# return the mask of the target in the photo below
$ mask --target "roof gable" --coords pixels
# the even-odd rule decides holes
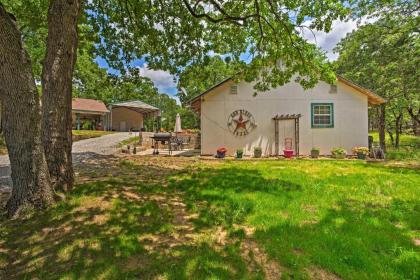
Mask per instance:
[[[337,81],[338,83],[342,83],[352,88],[358,92],[362,94],[367,96],[369,104],[376,105],[382,104],[386,102],[386,100],[373,92],[356,84],[345,78],[339,75],[337,75]],[[230,81],[233,81],[232,77],[230,77],[213,86],[208,89],[202,93],[191,99],[190,102],[191,104],[199,100],[199,98]]]

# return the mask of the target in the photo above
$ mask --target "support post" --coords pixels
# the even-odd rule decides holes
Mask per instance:
[[[279,133],[278,120],[279,119],[275,118],[275,155],[278,156],[279,156]]]
[[[76,113],[76,118],[77,126],[77,130],[80,130],[80,114],[78,113]]]
[[[296,118],[295,121],[295,142],[296,156],[299,157],[299,139],[300,141],[299,136],[299,118]]]
[[[109,131],[112,131],[112,105],[110,105],[109,108],[110,112],[109,117]]]

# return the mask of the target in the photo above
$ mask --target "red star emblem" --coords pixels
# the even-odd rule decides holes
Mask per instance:
[[[236,127],[234,131],[235,132],[239,129],[241,128],[245,130],[247,130],[246,125],[249,121],[250,120],[244,120],[241,112],[240,115],[238,119],[236,120],[232,120],[236,123]]]

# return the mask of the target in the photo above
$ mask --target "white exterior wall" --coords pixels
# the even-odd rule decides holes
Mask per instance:
[[[230,86],[234,82],[226,82],[202,97],[201,108],[201,154],[206,155],[212,155],[216,153],[217,148],[224,146],[228,149],[228,154],[233,155],[238,148],[244,148],[244,155],[252,155],[254,146],[261,146],[264,156],[275,155],[274,115],[280,114],[301,114],[299,134],[299,142],[300,154],[310,154],[311,147],[317,147],[321,149],[321,154],[330,154],[332,147],[344,147],[349,155],[354,146],[368,146],[368,100],[367,96],[346,85],[339,82],[337,88],[337,93],[330,94],[330,85],[321,81],[315,88],[305,91],[299,84],[292,82],[278,88],[253,96],[254,90],[252,84],[244,82],[238,83],[238,91],[236,95],[230,93]],[[235,136],[229,130],[227,125],[229,116],[234,110],[244,109],[250,112],[255,119],[257,126],[247,136]],[[311,128],[311,103],[333,103],[334,115],[334,128]],[[279,154],[282,154],[284,140],[280,138]],[[279,121],[281,127],[286,122],[293,127],[295,126],[288,121]]]
[[[115,107],[117,108],[112,108],[112,111],[110,115],[112,124],[112,130],[119,131],[128,131],[131,129],[139,130],[144,127],[143,126],[143,114],[137,112],[123,107]],[[122,122],[125,122],[125,129],[121,126]]]

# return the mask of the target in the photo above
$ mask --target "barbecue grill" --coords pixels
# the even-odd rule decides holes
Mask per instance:
[[[159,154],[159,141],[161,145],[165,145],[165,143],[168,147],[168,150],[169,154],[172,154],[171,143],[172,134],[170,133],[155,133],[154,136],[151,137],[153,142],[152,143],[154,150],[153,149],[153,154],[155,155]]]

